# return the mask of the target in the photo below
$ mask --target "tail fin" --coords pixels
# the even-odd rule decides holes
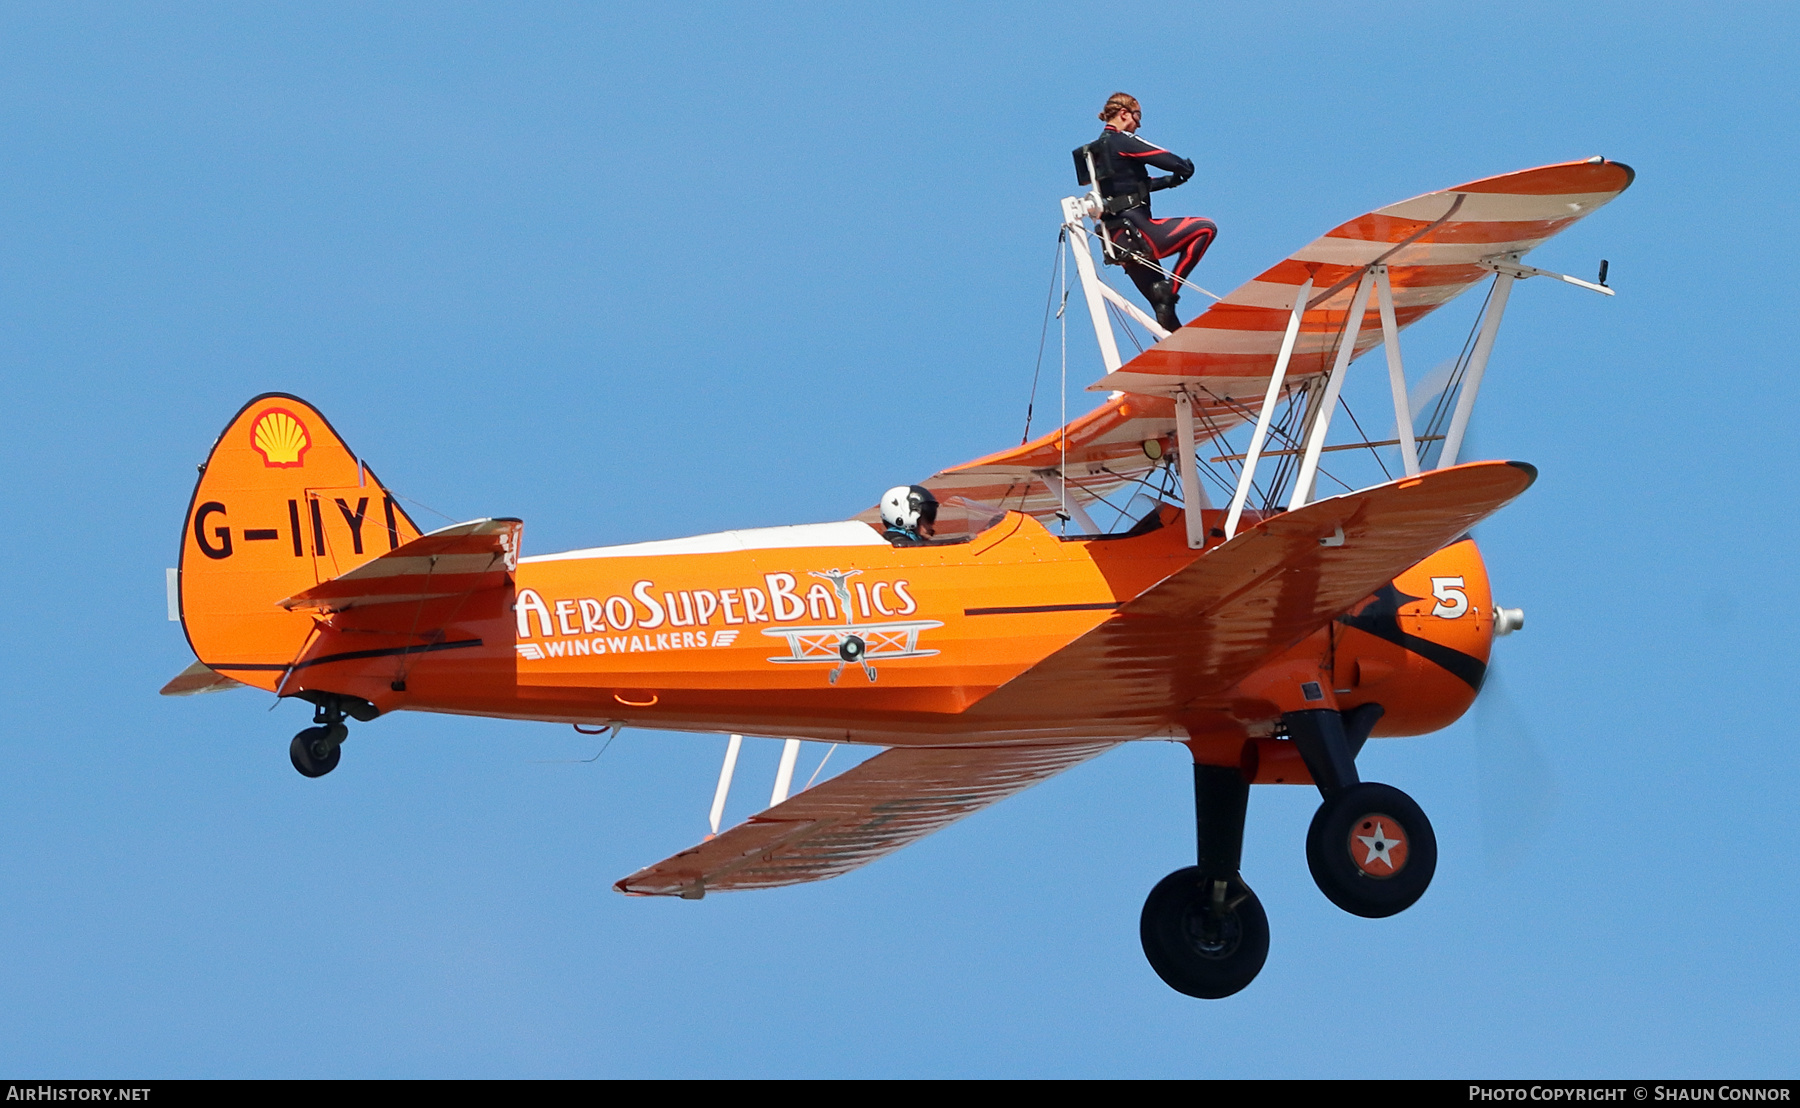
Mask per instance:
[[[312,616],[280,608],[278,602],[344,573],[419,536],[419,530],[366,465],[345,444],[321,413],[300,398],[271,392],[254,398],[228,423],[204,465],[184,522],[180,564],[181,620],[194,653],[207,667],[247,684],[273,691],[314,632]]]

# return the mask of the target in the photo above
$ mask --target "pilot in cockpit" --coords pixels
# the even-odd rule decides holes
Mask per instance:
[[[919,485],[893,487],[883,496],[880,505],[880,512],[884,527],[884,537],[895,545],[917,545],[930,542],[935,536],[939,503],[929,490]]]

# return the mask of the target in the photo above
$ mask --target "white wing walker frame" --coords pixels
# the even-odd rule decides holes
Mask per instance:
[[[1227,541],[1237,535],[1280,399],[1295,387],[1286,379],[1305,314],[1355,284],[1334,363],[1324,381],[1322,397],[1307,415],[1302,459],[1286,506],[1290,511],[1314,500],[1320,458],[1349,363],[1353,362],[1369,299],[1376,298],[1391,388],[1401,456],[1407,478],[1421,471],[1401,352],[1388,264],[1395,256],[1459,213],[1468,193],[1436,194],[1448,201],[1447,210],[1416,233],[1396,243],[1357,243],[1371,255],[1350,275],[1317,295],[1310,277],[1297,288],[1247,451],[1241,455],[1242,463],[1223,529]],[[1604,284],[1607,264],[1602,261],[1599,282],[1591,282],[1521,264],[1522,250],[1481,256],[1470,260],[1495,275],[1436,468],[1456,465],[1489,357],[1514,281],[1535,276],[1548,277],[1610,296],[1615,292]],[[1099,277],[1093,258],[1093,238],[1105,239],[1097,220],[1103,209],[1097,187],[1088,194],[1061,200],[1063,224],[1108,376],[1122,370],[1119,345],[1106,304],[1112,304],[1162,342],[1172,335]],[[1195,403],[1201,399],[1190,391],[1190,382],[1171,375],[1160,388],[1132,387],[1129,391],[1167,394],[1175,403],[1176,458],[1185,505],[1206,506],[1197,465]],[[1186,524],[1189,548],[1202,549],[1206,540],[1201,512],[1187,511]],[[1043,476],[1053,493],[1060,493],[1060,474],[1052,472]]]

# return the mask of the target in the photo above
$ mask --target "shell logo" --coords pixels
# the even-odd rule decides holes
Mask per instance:
[[[304,424],[292,413],[284,409],[274,408],[264,412],[253,424],[251,438],[253,448],[264,458],[264,466],[274,468],[293,468],[303,466],[303,455],[311,446],[310,436]]]

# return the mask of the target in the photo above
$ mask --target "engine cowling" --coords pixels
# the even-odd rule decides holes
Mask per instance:
[[[1331,670],[1338,703],[1344,711],[1372,701],[1384,705],[1385,713],[1374,732],[1376,736],[1418,735],[1442,729],[1457,720],[1472,705],[1485,678],[1494,631],[1494,609],[1486,567],[1474,540],[1467,537],[1431,555],[1335,621],[1331,631]]]

